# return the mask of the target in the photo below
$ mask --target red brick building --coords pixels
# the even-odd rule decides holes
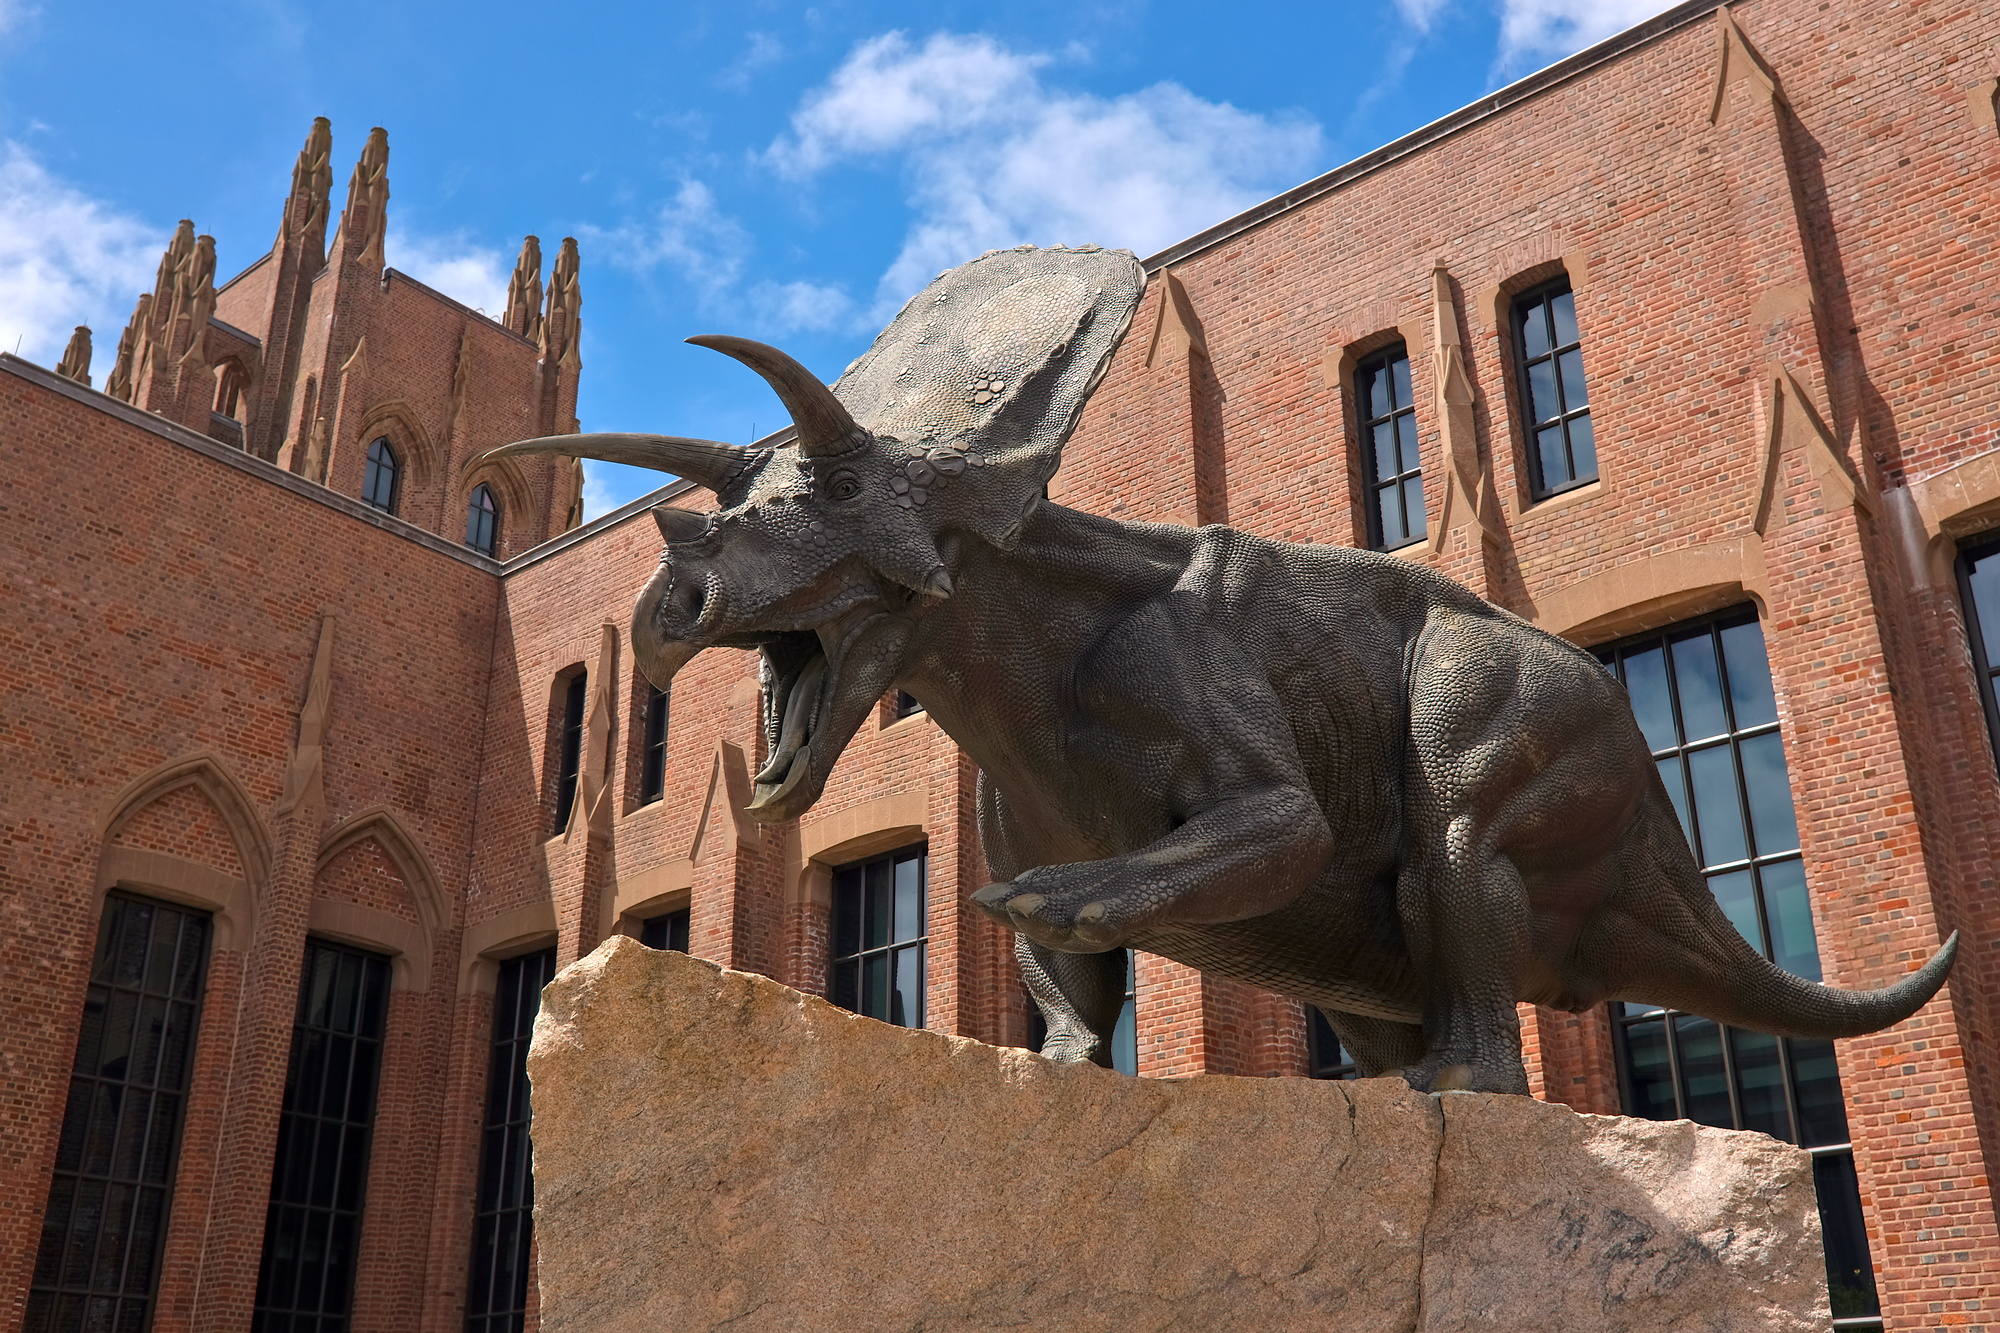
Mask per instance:
[[[755,662],[711,651],[659,698],[633,670],[623,624],[660,547],[647,507],[707,501],[678,487],[576,528],[573,470],[476,466],[493,443],[571,426],[577,369],[576,251],[566,244],[547,285],[530,247],[497,323],[382,267],[387,140],[370,139],[330,246],[326,130],[308,140],[272,254],[216,289],[211,246],[185,228],[132,321],[106,393],[0,357],[0,573],[6,592],[0,881],[0,1329],[502,1329],[534,1323],[518,1053],[540,980],[621,930],[897,1018],[1002,1043],[1033,1038],[1007,934],[961,904],[985,880],[972,813],[973,767],[916,707],[888,698],[804,820],[766,829],[741,813],[762,743]],[[1278,538],[1391,548],[1602,654],[1625,680],[1719,898],[1751,939],[1787,966],[1847,987],[1885,985],[1959,929],[1965,945],[1949,988],[1908,1024],[1839,1044],[1781,1043],[1657,1011],[1522,1014],[1535,1090],[1586,1110],[1695,1118],[1780,1133],[1814,1150],[1843,1328],[1990,1329],[2000,1286],[1992,1165],[2000,1159],[2000,901],[1990,848],[2000,837],[1993,671],[2000,659],[2000,406],[1998,20],[1976,7],[1696,0],[1154,257],[1147,301],[1068,451],[1053,500],[1122,518],[1225,523]],[[1296,1004],[1141,955],[1127,1055],[1144,1075],[1338,1073],[1340,1056]],[[850,918],[870,894],[886,895],[879,930]]]

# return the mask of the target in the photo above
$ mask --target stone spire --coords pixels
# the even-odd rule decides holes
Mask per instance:
[[[277,244],[281,247],[300,240],[316,261],[323,259],[325,232],[329,208],[331,177],[330,158],[332,142],[329,120],[324,117],[316,117],[295,165],[291,189],[284,208]]]
[[[120,336],[113,369],[107,380],[104,391],[108,395],[119,400],[130,402],[133,396],[135,361],[144,332],[149,327],[152,293],[142,293],[139,297],[132,315]]]
[[[376,126],[371,132],[361,157],[354,168],[340,233],[344,255],[371,261],[379,267],[383,262],[383,234],[386,228],[386,213],[389,196],[388,168],[389,148],[386,130]]]
[[[524,239],[516,267],[510,280],[505,314],[502,323],[512,331],[539,345],[541,340],[543,292],[541,276],[542,261],[538,237],[529,234]]]
[[[567,236],[562,242],[560,251],[550,276],[544,316],[541,323],[539,342],[544,365],[558,365],[573,373],[581,366],[578,346],[580,330],[580,289],[578,280],[579,256],[575,239]]]
[[[90,368],[92,353],[91,330],[86,326],[77,326],[56,369],[56,373],[88,387],[91,383]]]

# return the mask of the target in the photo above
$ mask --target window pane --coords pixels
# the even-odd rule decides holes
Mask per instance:
[[[1362,385],[1361,396],[1366,416],[1372,419],[1387,415],[1392,409],[1393,405],[1390,399],[1390,389],[1386,369],[1378,364],[1371,364],[1360,372]]]
[[[1395,418],[1396,431],[1399,444],[1399,472],[1405,473],[1417,471],[1420,466],[1419,445],[1414,412],[1403,412]]]
[[[1772,958],[1782,969],[1811,981],[1822,981],[1822,973],[1810,909],[1802,862],[1793,860],[1762,868],[1766,912],[1772,935]]]
[[[1656,751],[1672,747],[1677,743],[1663,650],[1655,647],[1623,657],[1624,681],[1635,716],[1650,748]]]
[[[1835,1153],[1814,1158],[1814,1177],[1825,1248],[1831,1313],[1836,1319],[1880,1314],[1880,1307],[1868,1247],[1852,1153]]]
[[[1393,387],[1395,406],[1406,407],[1412,404],[1413,400],[1411,385],[1411,365],[1408,356],[1399,355],[1390,362],[1389,372]]]
[[[860,1013],[886,1021],[890,1021],[890,958],[886,952],[864,956],[862,964]]]
[[[921,873],[923,865],[922,859],[913,857],[896,862],[893,869],[894,891],[894,937],[898,940],[912,939],[924,934],[923,907]]]
[[[925,946],[920,944],[895,950],[892,956],[894,960],[891,999],[888,1021],[902,1026],[921,1027],[924,1021],[924,966]]]
[[[1725,734],[1728,727],[1723,707],[1719,671],[1710,634],[1704,630],[1695,635],[1682,637],[1673,643],[1673,665],[1686,740],[1690,742]]]
[[[1111,1039],[1113,1068],[1118,1072],[1135,1076],[1137,1072],[1136,1027],[1136,1008],[1134,1000],[1128,996],[1121,1007]]]
[[[478,1184],[465,1309],[468,1329],[520,1328],[527,1304],[528,1264],[532,1243],[531,1119],[525,1061],[542,990],[555,972],[555,954],[552,948],[501,963],[489,1057],[489,1091],[485,1141]]]
[[[1553,490],[1568,484],[1571,480],[1562,426],[1558,423],[1539,431],[1537,435],[1537,448],[1541,469],[1541,478],[1544,490]]]
[[[1709,877],[1708,884],[1722,910],[1746,941],[1760,954],[1764,952],[1757,912],[1752,872],[1747,869]]]
[[[1742,740],[1739,746],[1746,792],[1758,856],[1766,856],[1799,848],[1799,842],[1788,772],[1779,734],[1775,731]]]
[[[1529,378],[1533,419],[1537,422],[1553,420],[1561,414],[1561,405],[1557,392],[1555,376],[1555,361],[1543,360],[1529,366]]]
[[[1720,1029],[1710,1020],[1692,1015],[1681,1015],[1674,1020],[1680,1064],[1682,1091],[1687,1117],[1699,1123],[1725,1128],[1733,1128],[1733,1115],[1730,1103],[1727,1074],[1723,1058]]]
[[[1730,745],[1726,743],[1688,753],[1688,763],[1699,835],[1701,865],[1712,866],[1742,860],[1748,854]]]
[[[1777,717],[1764,641],[1760,623],[1754,620],[1720,630],[1719,634],[1729,680],[1729,690],[1735,726],[1743,729],[1776,722]]]
[[[1579,337],[1575,314],[1573,292],[1563,291],[1550,298],[1549,307],[1554,326],[1556,344],[1561,345],[1577,342]]]
[[[860,950],[862,868],[851,867],[835,873],[833,891],[834,896],[832,953],[836,956],[852,955]]]
[[[1393,547],[1405,544],[1409,536],[1403,521],[1400,488],[1394,484],[1376,491],[1378,523],[1384,547]]]
[[[1373,446],[1375,465],[1375,479],[1381,481],[1393,478],[1400,470],[1397,465],[1397,448],[1395,440],[1395,424],[1393,420],[1385,420],[1373,426]]]
[[[1990,669],[2000,664],[2000,550],[1969,563],[1968,579],[1979,624],[1985,660]]]
[[[1583,372],[1581,349],[1573,349],[1562,354],[1556,359],[1559,366],[1564,409],[1568,411],[1574,411],[1588,405],[1587,393]]]
[[[1678,754],[1657,760],[1658,771],[1672,803],[1684,834],[1692,849],[1693,839],[1687,805],[1687,797],[1681,759]]]
[[[1427,529],[1427,522],[1421,478],[1412,476],[1402,483],[1403,506],[1409,535],[1413,538],[1423,536]]]
[[[865,888],[865,904],[862,948],[875,948],[891,943],[893,900],[891,889],[891,866],[887,860],[871,862],[864,868]]]
[[[856,961],[835,962],[832,966],[829,993],[829,998],[834,1005],[859,1013],[859,975],[860,963]]]
[[[1728,1029],[1735,1069],[1743,1129],[1760,1131],[1785,1140],[1792,1139],[1792,1127],[1780,1059],[1780,1046],[1777,1038],[1740,1029]]]
[[[1634,1023],[1625,1028],[1626,1063],[1624,1069],[1626,1089],[1625,1108],[1630,1115],[1655,1120],[1670,1120],[1678,1116],[1663,1020]]]
[[[1594,445],[1594,430],[1591,417],[1584,415],[1571,418],[1567,424],[1574,475],[1577,480],[1586,481],[1595,479],[1598,475],[1598,465]]]
[[[1833,1045],[1829,1041],[1788,1039],[1784,1042],[1792,1057],[1801,1146],[1807,1147],[1850,1141]]]
[[[1519,314],[1523,354],[1528,359],[1546,354],[1551,349],[1548,334],[1546,303],[1540,300],[1533,300],[1520,307]]]

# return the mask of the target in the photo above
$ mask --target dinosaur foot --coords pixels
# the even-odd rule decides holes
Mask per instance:
[[[1121,946],[1134,923],[1115,899],[1093,897],[1086,893],[1065,893],[1035,881],[1035,872],[1030,871],[1013,881],[989,885],[972,895],[972,901],[996,920],[1040,945],[1069,953],[1098,953]]]
[[[1518,1056],[1498,1056],[1485,1059],[1454,1059],[1450,1053],[1432,1054],[1405,1069],[1384,1072],[1399,1075],[1414,1089],[1421,1092],[1453,1092],[1462,1091],[1528,1094],[1529,1088],[1525,1071]]]

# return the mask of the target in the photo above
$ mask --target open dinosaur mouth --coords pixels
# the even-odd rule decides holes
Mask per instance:
[[[855,712],[852,696],[861,693],[871,702],[884,686],[852,678],[859,673],[847,671],[849,649],[868,623],[881,615],[879,608],[862,604],[810,631],[785,633],[760,647],[765,685],[763,721],[767,761],[754,777],[755,791],[750,809],[768,808],[792,795],[810,777],[822,778],[848,737],[831,735],[835,715]],[[826,753],[821,763],[814,764],[815,740]]]

